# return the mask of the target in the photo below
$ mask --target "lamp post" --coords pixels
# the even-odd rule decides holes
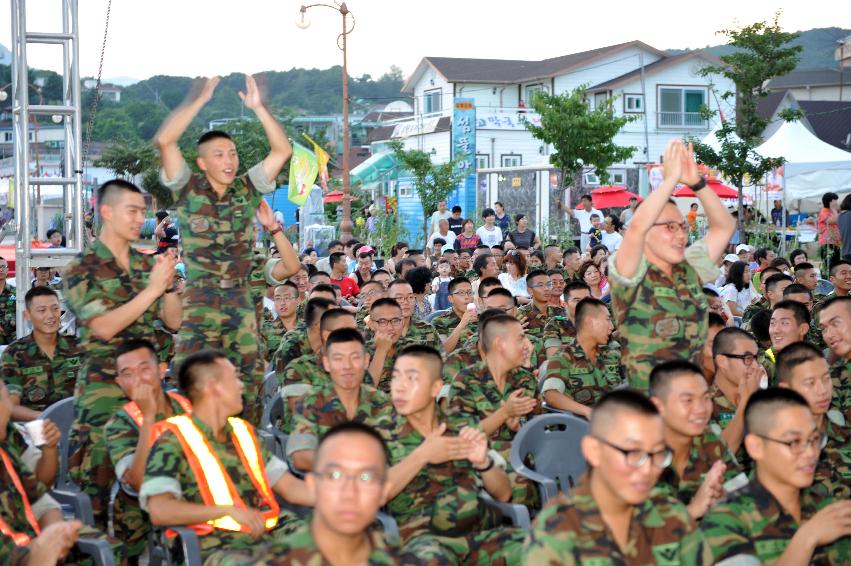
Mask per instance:
[[[341,14],[342,18],[342,32],[337,39],[337,44],[343,55],[342,73],[343,121],[343,128],[342,195],[343,217],[340,226],[340,239],[345,242],[351,239],[353,227],[351,216],[351,193],[349,164],[350,152],[349,108],[348,89],[347,60],[347,36],[354,28],[354,18],[344,2],[338,4],[335,0],[333,4],[318,3],[309,5],[302,5],[296,23],[299,28],[306,29],[311,24],[307,11],[311,8],[319,6],[330,8]],[[348,21],[349,16],[352,20],[350,29]]]

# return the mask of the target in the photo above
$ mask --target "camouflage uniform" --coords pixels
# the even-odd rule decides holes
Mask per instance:
[[[126,544],[130,558],[141,555],[146,547],[146,538],[150,528],[150,522],[147,516],[143,515],[137,496],[128,494],[124,489],[119,489],[115,500],[113,524],[116,536]],[[132,464],[138,442],[139,430],[133,418],[132,419],[123,407],[104,425],[104,436],[109,439],[108,446],[109,465],[115,470],[116,477],[119,482]],[[179,403],[170,396],[165,396],[172,410],[172,416],[183,414],[183,409]],[[159,412],[154,420],[159,421],[170,416]]]
[[[546,323],[542,335],[543,345],[545,349],[554,348],[561,348],[576,336],[576,329],[574,323],[565,315],[552,316]]]
[[[693,437],[689,450],[686,465],[681,478],[672,465],[664,469],[657,483],[657,488],[662,489],[685,505],[689,504],[701,486],[705,476],[716,461],[722,461],[726,466],[724,477],[725,482],[737,477],[741,474],[743,479],[742,470],[722,438],[711,431],[707,429],[702,436]]]
[[[481,363],[482,359],[478,349],[478,339],[475,340],[469,339],[452,352],[448,354],[444,361],[443,378],[446,385],[451,384],[455,378],[460,372],[477,364]]]
[[[275,319],[263,320],[261,324],[260,331],[264,345],[264,361],[271,362],[275,352],[277,352],[283,340],[284,335],[287,331],[281,319],[276,317]]]
[[[722,430],[726,428],[734,417],[737,410],[736,406],[732,401],[728,399],[717,385],[713,384],[709,389],[709,393],[712,404],[712,413],[711,422],[717,425]]]
[[[707,334],[708,302],[702,291],[702,281],[714,280],[717,275],[717,268],[709,257],[705,241],[700,240],[685,250],[686,259],[673,267],[671,279],[643,256],[636,274],[628,279],[617,273],[616,251],[609,262],[609,277],[611,284],[611,299],[615,324],[619,331],[626,377],[632,387],[644,391],[649,387],[649,375],[654,366],[663,361],[678,359],[688,360],[702,367],[703,349]]]
[[[827,436],[827,443],[821,452],[810,491],[818,496],[836,499],[848,499],[851,495],[851,443],[851,432],[846,428],[846,424],[841,414],[832,410],[824,416],[824,432]]]
[[[316,450],[319,438],[335,425],[350,421],[363,423],[375,427],[380,426],[391,414],[391,406],[389,398],[382,392],[368,385],[361,384],[359,392],[358,403],[353,419],[348,419],[344,405],[337,395],[332,382],[321,387],[317,387],[297,401],[293,432],[289,438],[286,449],[287,457],[300,450]]]
[[[629,529],[629,540],[622,550],[612,536],[591,493],[589,477],[587,473],[570,495],[561,494],[544,508],[535,519],[525,544],[523,565],[532,566],[552,566],[564,564],[611,565],[615,566],[678,565],[698,566],[712,563],[712,553],[704,537],[683,505],[663,492],[654,490],[645,502],[635,507]]]
[[[82,351],[76,337],[58,335],[55,353],[52,360],[42,351],[31,334],[10,344],[0,357],[0,374],[5,381],[10,395],[19,396],[22,405],[36,411],[42,411],[55,402],[73,396],[75,387],[83,360]]]
[[[183,320],[175,345],[177,364],[190,353],[206,348],[217,348],[225,351],[247,385],[243,394],[245,405],[244,413],[250,420],[259,421],[263,368],[258,369],[259,356],[257,314],[251,281],[254,264],[254,214],[264,194],[274,191],[275,184],[267,180],[261,164],[254,165],[246,174],[236,178],[221,196],[217,195],[204,175],[192,174],[185,163],[173,179],[167,179],[162,171],[161,182],[172,191],[181,228],[181,249],[187,272],[187,283],[183,298]]]
[[[170,430],[166,430],[153,445],[147,461],[144,482],[141,487],[139,500],[143,510],[148,510],[148,497],[169,493],[186,502],[204,505],[199,485],[176,435]],[[245,468],[233,443],[230,424],[226,425],[227,441],[221,442],[217,441],[210,427],[193,415],[192,421],[202,433],[211,449],[232,480],[238,494],[249,508],[262,509],[264,502]],[[277,541],[298,524],[298,520],[288,515],[280,519],[277,528],[256,540],[246,533],[216,529],[199,536],[202,561],[219,551],[252,551],[258,543]],[[258,442],[269,485],[273,486],[289,470],[284,462],[268,453],[265,443]]]
[[[331,566],[317,546],[309,524],[303,524],[278,542],[266,545],[254,553],[252,557],[232,555],[219,560],[207,561],[206,566]],[[366,566],[388,566],[400,564],[397,549],[387,545],[382,534],[376,531],[369,531],[367,535],[370,541],[372,550],[367,559]]]
[[[550,390],[555,390],[581,404],[592,407],[607,393],[623,385],[620,348],[615,342],[600,347],[597,352],[596,362],[592,361],[583,350],[578,341],[574,340],[567,343],[561,351],[549,359],[541,390],[542,394]]]
[[[11,536],[0,534],[0,563],[9,566],[26,566],[28,561],[30,552],[28,547],[24,546],[20,547],[15,544]]]
[[[375,376],[378,381],[378,389],[384,392],[389,393],[393,367],[397,354],[407,346],[413,344],[429,345],[443,353],[442,342],[435,327],[426,322],[420,321],[412,318],[407,332],[392,346],[385,359],[381,375]],[[375,340],[372,336],[367,339],[367,352],[375,353]]]
[[[388,502],[388,510],[398,522],[403,543],[402,562],[422,564],[515,564],[519,562],[524,533],[516,529],[492,528],[495,522],[479,499],[482,483],[478,474],[467,460],[456,460],[440,464],[426,464],[397,496]],[[418,448],[425,440],[410,424],[407,419],[394,413],[380,431],[387,441],[392,466],[397,465]]]
[[[40,519],[44,512],[61,508],[52,498],[40,499],[48,493],[48,487],[38,481],[34,471],[34,467],[41,455],[40,451],[29,446],[18,431],[11,424],[7,426],[7,439],[0,443],[0,448],[5,450],[23,488],[24,494],[31,505],[36,519]],[[13,532],[24,533],[34,539],[37,535],[27,519],[22,495],[15,486],[5,465],[0,462],[0,517]],[[112,548],[116,565],[122,562],[125,555],[124,546],[118,541],[109,537],[97,529],[84,525],[79,531],[80,539],[99,539],[108,542]],[[72,549],[71,553],[64,559],[66,564],[92,564],[91,560]],[[6,564],[4,553],[0,550],[0,563]]]
[[[833,397],[831,403],[831,408],[840,412],[843,416],[846,422],[851,422],[851,360],[845,359],[841,359],[834,363],[830,369],[833,388]]]
[[[771,307],[768,301],[765,297],[761,297],[759,300],[747,306],[743,313],[742,312],[741,327],[745,330],[750,331],[750,320],[759,312],[766,310],[771,310]]]
[[[435,317],[431,320],[432,327],[433,325],[437,332],[440,336],[450,336],[462,319],[452,310]],[[475,322],[472,322],[464,327],[457,342],[456,349],[465,342],[477,333],[477,326]]]
[[[279,426],[284,433],[291,435],[295,417],[290,409],[290,401],[293,397],[297,400],[317,387],[331,382],[330,375],[325,371],[320,360],[320,354],[309,353],[293,360],[288,364],[283,375],[277,373],[280,393],[284,400],[284,409],[282,421]]]
[[[480,422],[499,409],[512,392],[519,389],[524,391],[525,395],[532,398],[536,396],[537,381],[530,371],[522,368],[515,370],[509,375],[504,390],[500,391],[490,373],[486,363],[482,361],[474,366],[466,369],[456,375],[451,385],[448,414],[450,426],[458,431],[465,426],[478,427]],[[539,498],[537,490],[531,482],[517,474],[509,465],[511,444],[515,433],[505,424],[489,436],[492,449],[497,451],[506,463],[506,467],[512,486],[512,502],[526,505],[531,508],[539,507]],[[533,416],[531,414],[521,419],[521,423]]]
[[[0,293],[0,344],[11,344],[16,338],[16,312],[17,310],[15,289],[7,284]]]
[[[84,349],[85,357],[75,388],[75,421],[71,431],[69,470],[71,476],[91,497],[97,526],[106,527],[106,512],[110,486],[114,477],[107,461],[107,451],[102,433],[103,425],[127,400],[115,380],[117,373],[113,357],[116,347],[130,339],[145,339],[154,344],[158,344],[155,328],[162,299],[154,302],[136,321],[107,341],[97,338],[88,324],[91,320],[130,301],[147,287],[154,262],[154,256],[145,255],[131,248],[129,252],[129,271],[124,271],[116,261],[110,250],[97,239],[64,269],[65,300],[77,319],[80,346]]]
[[[727,498],[711,508],[702,521],[700,527],[710,545],[714,558],[717,562],[734,557],[753,557],[766,565],[774,564],[787,548],[790,540],[798,528],[797,521],[785,510],[768,490],[754,479],[744,487],[729,494]],[[809,564],[848,564],[850,559],[847,537],[829,545],[817,547]],[[801,518],[804,523],[821,508],[833,502],[830,498],[815,497],[807,490],[801,490]]]
[[[297,327],[296,329],[286,332],[283,336],[277,351],[272,355],[271,362],[271,366],[275,371],[280,381],[285,369],[289,362],[305,354],[312,352],[312,348],[309,343],[306,329]]]
[[[526,329],[526,334],[541,339],[543,338],[545,329],[547,324],[553,317],[560,316],[566,316],[564,309],[557,307],[549,306],[546,313],[541,312],[535,305],[533,301],[517,309],[517,318],[526,317],[529,323]]]

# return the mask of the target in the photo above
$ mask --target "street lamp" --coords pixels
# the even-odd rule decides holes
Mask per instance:
[[[355,23],[354,18],[344,2],[338,4],[335,0],[333,4],[326,4],[320,3],[301,6],[296,23],[297,27],[304,29],[310,26],[311,21],[308,14],[308,9],[319,6],[330,8],[341,14],[342,18],[342,32],[337,39],[337,44],[343,55],[342,75],[343,87],[343,129],[342,198],[343,216],[340,227],[340,239],[345,242],[351,239],[353,227],[351,216],[351,193],[349,163],[350,153],[350,136],[348,115],[349,111],[347,63],[347,35],[353,31]],[[348,22],[350,16],[352,20],[350,29]]]

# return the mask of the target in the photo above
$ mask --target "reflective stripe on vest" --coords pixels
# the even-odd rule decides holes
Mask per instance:
[[[4,449],[0,448],[0,456],[14,486],[20,495],[25,511],[26,518],[36,534],[40,534],[40,528],[34,514],[25,491],[18,475],[7,453]],[[15,533],[0,517],[0,533],[10,537],[16,546],[25,546],[30,543],[31,537],[25,533]]]
[[[139,429],[143,426],[144,420],[142,413],[137,404],[132,401],[130,401],[122,407]],[[192,414],[192,409],[191,402],[183,396],[173,391],[166,392],[166,394],[179,404],[185,414]],[[152,446],[164,429],[160,428],[154,428],[151,432],[150,442]]]
[[[188,416],[175,416],[157,424],[156,429],[169,429],[174,432],[182,447],[196,480],[205,505],[214,506],[248,508],[235,488],[232,480],[202,433]],[[242,463],[254,486],[261,495],[268,510],[263,512],[266,530],[271,530],[277,525],[280,508],[270,488],[260,450],[253,430],[250,425],[241,419],[233,417],[228,419],[233,431],[232,440]],[[214,528],[231,531],[251,532],[248,527],[239,523],[232,516],[226,515],[199,525],[189,526],[202,534]]]

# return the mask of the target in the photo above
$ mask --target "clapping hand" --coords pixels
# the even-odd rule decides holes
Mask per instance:
[[[262,106],[262,101],[259,90],[257,86],[256,81],[253,76],[245,74],[245,84],[246,86],[245,91],[240,91],[239,95],[245,106],[250,109],[254,110]]]

